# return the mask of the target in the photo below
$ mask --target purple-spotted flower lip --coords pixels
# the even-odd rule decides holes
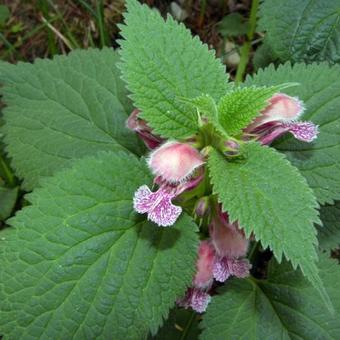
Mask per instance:
[[[276,139],[286,133],[290,133],[297,139],[301,141],[310,143],[314,141],[317,137],[319,132],[318,126],[311,122],[303,121],[299,121],[297,122],[290,122],[286,123],[278,122],[264,124],[253,131],[253,135],[257,135],[257,139],[260,143],[264,145],[268,145],[272,143]]]
[[[213,268],[213,276],[215,280],[221,282],[225,282],[230,276],[234,276],[240,278],[244,278],[250,275],[251,264],[249,263],[248,259],[244,258],[240,259],[236,258],[220,257],[216,256]]]
[[[201,313],[205,312],[207,307],[209,304],[211,300],[211,296],[205,291],[201,289],[194,287],[190,287],[187,291],[184,297],[176,301],[177,303],[180,307],[189,308],[189,307],[196,311],[196,312]]]
[[[147,213],[148,220],[152,221],[158,225],[163,227],[167,227],[173,225],[182,212],[182,208],[173,204],[172,204],[171,200],[176,196],[176,192],[166,187],[162,187],[158,190],[156,192],[152,192],[147,185],[141,185],[135,193],[133,203],[135,211],[142,214]]]
[[[174,224],[182,212],[182,207],[173,204],[172,201],[174,199],[186,190],[190,190],[197,185],[204,178],[203,173],[187,182],[181,183],[177,185],[167,183],[158,177],[154,180],[159,186],[158,190],[152,192],[147,185],[143,185],[137,189],[134,196],[133,205],[135,211],[142,214],[146,213],[149,220],[162,227],[167,227]]]

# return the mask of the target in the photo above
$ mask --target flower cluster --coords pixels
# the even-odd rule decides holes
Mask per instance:
[[[243,231],[239,228],[237,223],[230,223],[227,214],[221,212],[218,206],[219,213],[213,219],[210,225],[210,239],[201,242],[198,253],[198,257],[196,265],[196,273],[192,282],[192,286],[187,291],[184,297],[177,301],[178,305],[186,308],[190,307],[200,313],[205,311],[211,299],[209,292],[213,286],[214,279],[219,282],[225,282],[231,275],[240,278],[244,278],[248,276],[251,268],[249,261],[245,257],[247,253],[249,241],[245,237]]]
[[[159,187],[157,191],[153,192],[145,185],[141,186],[136,192],[134,198],[134,209],[139,213],[147,213],[148,219],[154,222],[158,225],[164,227],[173,225],[181,213],[182,208],[173,204],[171,201],[185,191],[195,187],[203,177],[201,173],[197,177],[193,176],[195,170],[202,166],[204,162],[202,155],[194,148],[187,144],[170,141],[162,145],[151,153],[148,164],[155,176],[155,182]]]
[[[157,190],[151,190],[146,184],[139,187],[135,193],[133,203],[135,211],[142,214],[147,214],[147,218],[159,226],[166,227],[173,225],[182,212],[182,207],[175,203],[177,198],[185,192],[196,188],[201,182],[205,176],[204,172],[205,156],[191,144],[174,141],[165,141],[154,133],[143,120],[139,118],[139,111],[134,109],[126,125],[140,136],[151,151],[147,163],[154,176],[154,185]],[[221,211],[221,206],[216,203],[210,204],[209,197],[200,197],[196,202],[195,216],[202,220],[208,214],[209,232],[209,238],[200,242],[196,267],[196,273],[184,297],[177,301],[178,305],[186,308],[190,307],[199,312],[204,312],[211,298],[210,294],[214,281],[224,282],[231,276],[242,278],[248,276],[251,266],[246,257],[249,243],[237,222],[230,221],[227,213]],[[288,132],[300,141],[311,142],[317,137],[318,127],[311,122],[299,121],[304,109],[303,103],[298,99],[278,92],[269,101],[268,105],[250,125],[243,130],[243,135],[240,142],[255,140],[267,146],[280,136]],[[237,150],[238,144],[234,140],[223,141],[228,150]]]
[[[136,191],[134,199],[134,209],[141,214],[147,213],[148,219],[163,227],[173,225],[181,213],[182,208],[173,204],[173,200],[184,192],[193,188],[203,179],[202,173],[197,175],[196,169],[200,168],[204,163],[204,158],[198,150],[188,144],[172,141],[168,141],[164,143],[163,139],[154,134],[145,121],[139,118],[140,110],[134,110],[127,121],[128,127],[139,134],[149,149],[153,150],[149,156],[148,163],[149,167],[155,176],[154,183],[159,189],[153,193],[145,184]],[[243,140],[255,139],[264,144],[269,144],[284,133],[290,132],[296,138],[302,141],[311,142],[317,137],[318,127],[311,122],[298,121],[304,110],[304,105],[300,100],[282,93],[277,93],[269,100],[269,104],[251,124],[244,129]],[[226,140],[226,144],[231,142]]]

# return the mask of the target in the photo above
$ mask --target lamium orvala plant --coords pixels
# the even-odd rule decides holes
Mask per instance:
[[[2,132],[11,163],[26,192],[24,207],[10,219],[0,238],[0,334],[6,339],[143,339],[147,338],[200,339],[335,339],[340,337],[340,268],[329,252],[339,244],[340,156],[340,67],[326,63],[286,63],[261,69],[243,82],[231,82],[224,67],[211,50],[170,16],[165,21],[158,13],[134,0],[127,0],[118,51],[112,49],[73,51],[67,56],[57,56],[52,60],[37,60],[33,63],[0,64],[0,76],[4,103]]]

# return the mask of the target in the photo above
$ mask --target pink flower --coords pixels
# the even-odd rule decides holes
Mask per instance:
[[[220,213],[219,216],[214,218],[210,226],[210,235],[215,249],[218,255],[224,257],[224,256],[236,258],[241,257],[246,255],[248,248],[249,242],[245,237],[243,232],[238,227],[237,223],[229,223],[229,219],[227,213]]]
[[[196,177],[192,177],[194,171],[204,163],[203,158],[198,151],[189,145],[176,142],[167,142],[151,153],[148,164],[152,171],[156,175],[155,182],[160,188],[155,192],[153,192],[145,185],[141,186],[135,193],[133,202],[135,211],[139,213],[147,213],[148,219],[159,225],[164,227],[173,225],[181,213],[182,208],[173,204],[171,201],[185,191],[194,188],[203,178],[202,173]]]
[[[224,282],[231,276],[235,276],[239,278],[244,278],[249,276],[249,271],[251,267],[247,259],[239,259],[224,257],[217,257],[214,264],[213,269],[213,275],[216,280],[220,282]]]
[[[196,265],[196,273],[194,278],[193,283],[195,287],[205,289],[210,288],[213,282],[213,275],[212,271],[215,258],[215,251],[213,247],[209,241],[201,241],[199,249],[198,257]]]
[[[220,212],[217,217],[214,218],[210,226],[210,231],[211,241],[215,249],[216,253],[213,269],[213,276],[218,281],[223,282],[233,275],[240,278],[246,277],[249,275],[249,271],[251,267],[248,260],[244,258],[247,253],[249,243],[244,234],[238,227],[238,223],[229,223],[228,214]]]
[[[272,96],[269,100],[269,105],[261,112],[262,114],[253,121],[248,128],[253,129],[259,126],[269,122],[278,121],[284,121],[288,122],[293,121],[297,119],[301,116],[305,109],[302,101],[297,98],[291,97],[285,94],[281,93],[277,93]]]
[[[178,183],[187,180],[197,168],[204,164],[203,158],[199,152],[194,148],[187,144],[171,141],[164,144],[160,147],[152,152],[150,155],[148,163],[150,168],[155,175],[161,177],[169,183]]]
[[[310,122],[305,122],[297,121],[304,111],[304,103],[297,98],[288,96],[288,95],[281,93],[276,93],[269,101],[269,105],[262,111],[260,116],[255,119],[244,131],[247,135],[255,135],[260,142],[267,145],[283,134],[289,132],[297,139],[306,142],[311,142],[318,137],[318,126]]]
[[[146,122],[138,117],[140,113],[139,109],[134,109],[128,118],[126,122],[126,124],[127,128],[137,133],[142,140],[143,140],[145,144],[149,149],[153,149],[159,146],[163,141],[163,139],[158,136],[153,134],[151,129],[146,123]]]
[[[215,258],[215,251],[213,247],[209,241],[201,241],[198,253],[198,258],[196,264],[196,273],[191,287],[189,287],[184,297],[178,300],[177,299],[177,304],[185,308],[189,308],[190,307],[194,310],[200,313],[205,311],[211,299],[210,295],[207,291],[211,288],[213,281],[213,266]]]
[[[245,237],[243,232],[239,229],[236,223],[231,224],[228,219],[228,215],[219,211],[218,215],[214,217],[210,227],[211,240],[201,241],[198,253],[198,258],[196,264],[196,273],[192,281],[192,285],[187,291],[184,297],[178,300],[177,304],[185,308],[191,308],[200,313],[205,311],[210,301],[209,291],[213,283],[213,278],[220,282],[225,282],[231,276],[235,276],[239,278],[244,278],[248,276],[251,266],[249,262],[245,257],[248,249],[248,241]]]
[[[173,225],[181,213],[183,208],[173,205],[171,201],[176,195],[176,190],[166,186],[162,187],[157,191],[153,193],[145,184],[136,191],[134,199],[134,208],[139,214],[148,213],[148,219],[159,225],[164,227]]]
[[[206,292],[203,290],[194,287],[190,287],[187,291],[184,297],[180,299],[177,300],[177,304],[182,307],[187,308],[191,308],[196,311],[196,312],[201,313],[205,312],[207,307],[211,300],[211,296]]]

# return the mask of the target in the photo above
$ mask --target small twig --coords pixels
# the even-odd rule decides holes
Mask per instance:
[[[41,16],[41,19],[44,24],[55,33],[58,38],[63,41],[66,46],[71,50],[73,50],[72,44],[70,42],[67,38],[63,35],[52,25],[43,17],[45,16]]]
[[[249,22],[250,24],[249,29],[247,35],[247,40],[242,47],[241,50],[240,62],[238,66],[235,79],[235,83],[237,84],[241,82],[242,82],[247,65],[248,65],[251,46],[251,42],[254,36],[255,31],[256,27],[257,12],[259,4],[259,0],[253,0],[252,3]]]

